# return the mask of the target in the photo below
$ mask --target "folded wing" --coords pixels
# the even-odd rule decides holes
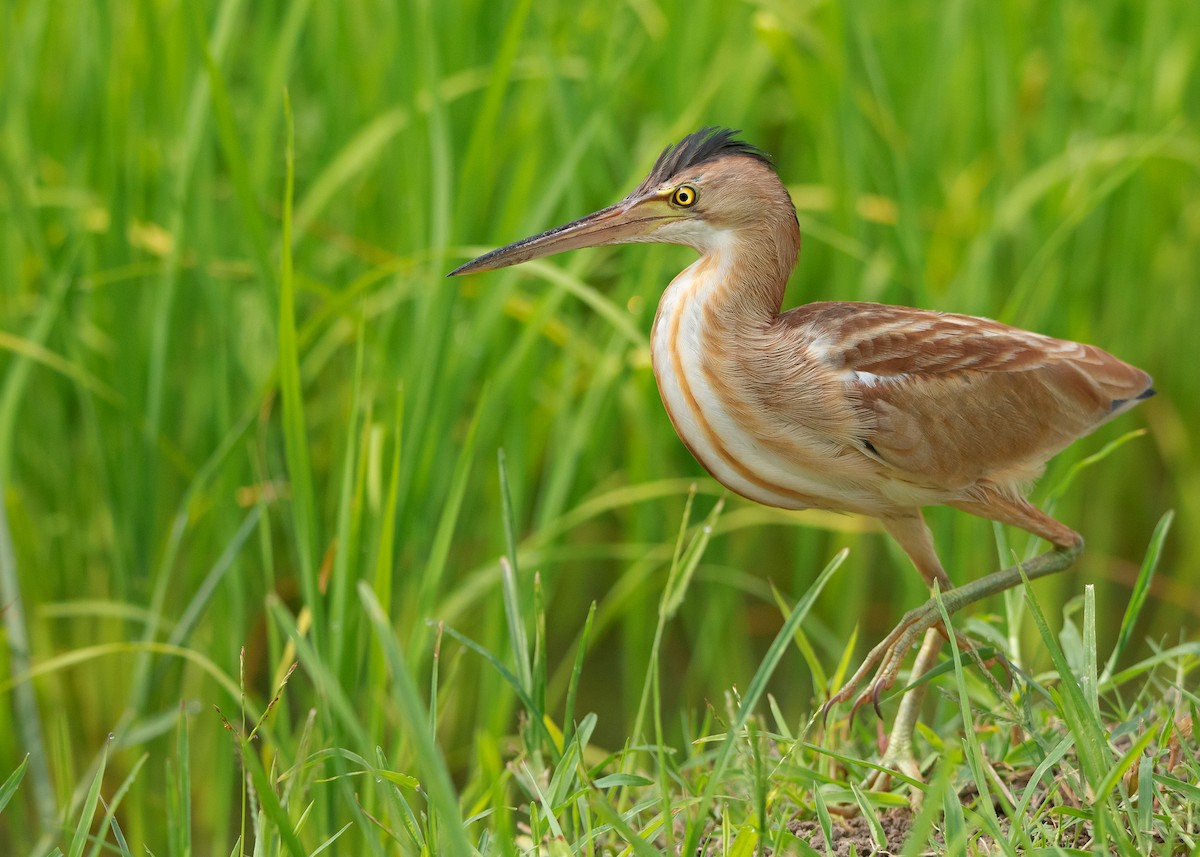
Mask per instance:
[[[786,323],[814,357],[838,374],[860,417],[861,442],[867,454],[915,482],[954,492],[982,482],[1015,489],[1037,476],[1047,460],[1069,444],[1152,393],[1150,375],[1093,346],[1046,337],[982,318],[875,304],[842,302],[809,304],[785,315]]]

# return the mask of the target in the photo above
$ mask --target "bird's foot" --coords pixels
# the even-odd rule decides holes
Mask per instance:
[[[857,670],[839,690],[829,698],[822,711],[823,718],[827,720],[829,711],[836,705],[849,701],[874,669],[874,677],[870,683],[854,700],[850,713],[851,721],[860,707],[870,701],[880,717],[880,701],[883,694],[894,685],[900,668],[909,650],[921,634],[932,628],[939,628],[939,633],[944,633],[936,601],[932,600],[927,604],[909,611],[897,626],[878,644],[872,649]]]
[[[906,613],[899,624],[877,645],[870,651],[862,664],[841,689],[831,696],[822,709],[822,718],[826,721],[833,706],[849,701],[874,669],[874,677],[869,686],[854,699],[850,715],[851,719],[862,705],[871,702],[878,712],[881,695],[894,685],[900,667],[909,650],[922,633],[932,628],[944,629],[941,618],[942,608],[949,615],[978,600],[1020,584],[1023,578],[1033,580],[1062,570],[1069,566],[1082,550],[1082,540],[1071,546],[1050,550],[1018,566],[1011,566],[964,585],[949,590]],[[971,651],[977,648],[963,637],[955,635],[963,651]]]
[[[900,668],[909,651],[923,632],[932,632],[945,640],[946,632],[935,602],[931,602],[928,613],[923,607],[910,612],[896,629],[870,652],[859,668],[839,691],[830,697],[823,710],[823,716],[827,718],[831,706],[850,700],[873,668],[876,672],[870,683],[854,699],[849,716],[851,720],[862,706],[869,702],[882,720],[881,703],[883,694],[895,685]],[[981,647],[976,642],[958,631],[953,631],[960,654],[970,655],[987,669],[997,662],[1002,666],[1011,683],[1011,669],[1006,658],[998,652],[990,652],[985,660],[978,653]],[[933,666],[917,671],[914,664],[913,681]]]

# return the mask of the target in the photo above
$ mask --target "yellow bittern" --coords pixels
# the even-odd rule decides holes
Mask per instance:
[[[922,516],[922,507],[942,504],[1025,530],[1050,542],[1054,548],[1021,566],[1030,579],[1067,568],[1082,549],[1081,536],[1031,505],[1024,496],[1048,460],[1072,442],[1153,394],[1150,375],[1091,345],[1055,339],[979,317],[861,302],[816,302],[780,313],[786,283],[799,254],[800,233],[793,203],[766,153],[736,138],[737,131],[704,128],[663,151],[647,177],[625,199],[596,213],[480,256],[451,272],[460,275],[505,267],[566,250],[619,243],[664,242],[692,247],[701,257],[674,278],[661,297],[652,332],[652,363],[661,398],[680,438],[706,470],[730,490],[757,502],[787,509],[836,509],[876,517],[904,550],[931,589],[936,583],[949,612],[1021,582],[1016,566],[953,589]],[[876,679],[855,701],[855,708],[893,684],[904,656],[922,634],[926,635],[913,675],[930,666],[940,644],[940,613],[933,601],[911,612],[876,648],[831,703],[848,700],[873,668]],[[886,758],[912,771],[911,731],[917,709],[902,707]]]

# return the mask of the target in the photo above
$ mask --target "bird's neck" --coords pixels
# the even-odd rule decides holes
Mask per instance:
[[[715,232],[703,246],[702,257],[675,277],[661,297],[652,334],[652,359],[661,387],[666,377],[679,371],[681,354],[706,354],[716,360],[769,341],[782,304],[787,280],[799,252],[799,229],[774,229]],[[789,223],[795,227],[794,213]]]
[[[802,480],[781,488],[761,476],[775,466],[762,457],[759,431],[773,435],[755,392],[757,376],[763,366],[769,367],[786,280],[797,256],[798,236],[784,245],[740,234],[706,243],[702,258],[679,274],[663,294],[655,320],[651,346],[652,363],[660,395],[677,433],[701,464],[723,484],[742,495],[773,506],[803,508],[822,504],[814,485]]]
[[[710,325],[728,330],[769,324],[779,315],[788,279],[798,257],[800,238],[792,213],[781,225],[779,221],[732,231],[717,232],[701,249],[701,258],[683,271],[674,279],[663,296],[659,311],[671,304],[677,310],[701,312]]]

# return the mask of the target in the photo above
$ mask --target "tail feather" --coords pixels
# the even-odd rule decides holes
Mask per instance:
[[[1132,407],[1141,401],[1150,398],[1158,393],[1154,388],[1148,388],[1132,398],[1126,398],[1116,399],[1111,402],[1110,411],[1113,413]]]

